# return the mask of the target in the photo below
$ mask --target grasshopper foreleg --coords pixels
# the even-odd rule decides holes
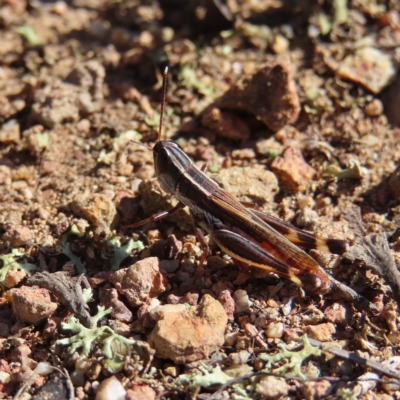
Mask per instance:
[[[209,246],[200,228],[193,223],[193,227],[195,234],[201,245],[202,249],[202,256],[199,263],[196,268],[195,277],[194,275],[193,283],[195,283],[202,268],[205,261],[208,256],[209,252]]]
[[[168,210],[161,212],[150,217],[144,220],[137,222],[138,223],[123,226],[123,229],[134,228],[136,228],[145,225],[146,223],[158,221],[185,207],[186,206],[182,203],[180,202],[175,205],[175,206]]]

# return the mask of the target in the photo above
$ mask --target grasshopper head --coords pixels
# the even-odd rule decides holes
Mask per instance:
[[[154,162],[156,175],[162,189],[164,191],[168,193],[173,193],[179,180],[183,173],[185,173],[188,168],[192,163],[190,159],[178,144],[172,141],[166,140],[161,140],[156,143],[153,149]]]

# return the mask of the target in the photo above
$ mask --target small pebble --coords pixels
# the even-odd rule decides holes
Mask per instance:
[[[136,307],[144,304],[147,299],[155,297],[166,290],[166,280],[159,270],[159,260],[155,257],[150,257],[139,261],[127,268],[120,269],[110,276],[109,279],[113,284],[120,294],[124,295],[132,307]]]
[[[245,290],[241,290],[239,289],[233,293],[233,298],[235,302],[235,313],[239,313],[243,312],[248,311],[251,305],[251,303],[247,293]]]
[[[265,399],[273,400],[277,400],[287,395],[289,391],[289,385],[282,379],[272,376],[267,376],[260,381],[256,386],[256,392],[260,395]]]
[[[270,322],[269,322],[266,328],[265,333],[268,338],[280,338],[283,336],[284,328],[284,324],[281,322],[276,322],[272,321]]]
[[[378,99],[374,99],[373,101],[368,104],[365,108],[365,114],[371,117],[376,117],[383,114],[383,106],[382,102]]]
[[[119,380],[115,376],[111,376],[103,381],[101,383],[95,397],[95,400],[126,400],[126,391]]]
[[[308,335],[312,338],[323,342],[327,341],[331,339],[331,335],[336,332],[335,326],[332,323],[328,322],[329,323],[324,323],[317,325],[310,325],[306,327],[306,331]]]

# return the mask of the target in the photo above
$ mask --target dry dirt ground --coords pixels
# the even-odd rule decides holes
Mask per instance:
[[[0,0],[0,398],[35,399],[85,399],[226,398],[245,399],[400,398],[399,375],[399,280],[395,262],[400,259],[400,173],[397,167],[400,157],[400,4],[398,0],[197,0],[57,1]],[[358,250],[343,257],[313,249],[309,252],[331,275],[367,298],[380,313],[360,310],[354,302],[332,293],[320,295],[275,275],[240,269],[238,264],[211,242],[211,253],[194,287],[191,282],[202,252],[185,209],[160,222],[150,222],[136,229],[123,228],[176,205],[176,200],[161,191],[154,176],[152,147],[157,139],[163,69],[169,66],[163,135],[177,142],[199,167],[207,163],[209,176],[241,201],[317,235],[358,243]],[[349,352],[373,363],[368,368],[349,359]],[[332,346],[344,350],[344,356],[333,356]]]

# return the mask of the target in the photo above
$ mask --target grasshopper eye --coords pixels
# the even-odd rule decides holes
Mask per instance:
[[[169,172],[170,168],[170,160],[167,153],[166,149],[162,149],[156,153],[154,158],[156,171],[160,174],[166,174]]]

